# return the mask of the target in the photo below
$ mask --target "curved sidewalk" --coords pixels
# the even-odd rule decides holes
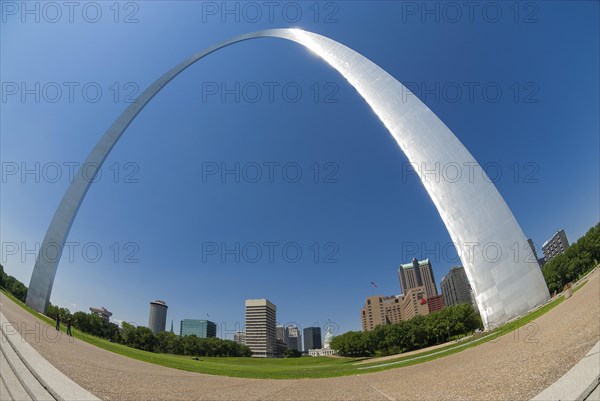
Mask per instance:
[[[586,354],[587,355],[563,376],[553,384],[533,398],[531,401],[552,401],[575,400],[581,401],[586,400],[594,401],[591,395],[594,390],[597,390],[600,382],[600,341]]]
[[[18,331],[6,318],[0,311],[0,401],[26,401],[30,400],[51,401],[98,401],[99,399],[78,385],[58,370],[45,359],[22,338]]]

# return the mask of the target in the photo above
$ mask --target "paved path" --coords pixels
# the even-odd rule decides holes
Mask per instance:
[[[55,398],[48,392],[31,372],[23,362],[9,342],[2,331],[0,331],[0,400],[4,401],[55,400]]]
[[[585,356],[600,339],[600,276],[596,271],[586,284],[570,298],[528,326],[490,342],[426,363],[375,373],[326,379],[268,380],[233,378],[180,371],[127,358],[104,350],[78,340],[71,341],[66,336],[52,337],[54,329],[42,323],[3,296],[0,296],[0,311],[22,332],[26,331],[30,333],[27,339],[32,346],[55,366],[83,387],[104,400],[128,401],[141,399],[162,400],[425,400],[529,400],[560,378]]]
[[[600,386],[597,386],[593,392],[587,397],[585,401],[600,401]]]
[[[0,401],[26,401],[30,400],[51,401],[57,400],[98,401],[96,397],[82,388],[54,367],[37,352],[31,346],[19,333],[0,311]]]
[[[589,397],[598,386],[600,378],[600,342],[598,342],[577,364],[562,377],[531,400],[532,401],[553,401],[590,399]]]

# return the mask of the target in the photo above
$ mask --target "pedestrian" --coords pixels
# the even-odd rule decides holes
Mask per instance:
[[[68,318],[67,321],[67,335],[72,337],[71,326],[71,318]]]
[[[60,313],[57,313],[56,316],[56,330],[59,331],[60,329]]]

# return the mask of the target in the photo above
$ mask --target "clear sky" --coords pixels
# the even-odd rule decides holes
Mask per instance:
[[[168,321],[209,316],[228,339],[244,320],[244,298],[268,298],[277,305],[278,322],[306,325],[334,323],[337,331],[360,330],[359,312],[366,296],[400,294],[396,268],[414,257],[432,259],[437,284],[457,260],[449,245],[450,237],[428,195],[390,135],[356,91],[328,65],[298,44],[275,39],[261,39],[231,46],[193,65],[160,93],[136,119],[105,162],[100,179],[90,189],[68,238],[73,253],[63,254],[50,301],[75,311],[103,305],[114,312],[114,318],[146,326],[150,301],[163,298],[169,306]],[[1,33],[1,223],[2,263],[7,271],[28,285],[35,259],[35,251],[66,188],[72,166],[80,163],[128,102],[164,72],[199,50],[238,34],[265,28],[298,27],[331,37],[368,57],[410,88],[441,118],[490,174],[527,236],[540,245],[561,227],[573,242],[599,220],[599,2],[485,2],[471,8],[461,3],[423,2],[274,2],[271,8],[262,2],[122,2],[75,2],[73,9],[41,3],[3,2]]]

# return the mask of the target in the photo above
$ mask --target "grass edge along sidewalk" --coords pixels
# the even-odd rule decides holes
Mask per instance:
[[[276,359],[219,357],[204,357],[197,361],[188,356],[161,354],[135,349],[74,330],[75,337],[90,344],[114,353],[141,361],[181,370],[199,373],[244,378],[284,379],[321,378],[354,375],[380,371],[418,364],[451,355],[496,339],[525,326],[563,302],[565,298],[560,294],[546,304],[527,314],[489,332],[479,333],[464,340],[448,346],[388,360],[384,362],[367,362],[362,358],[347,358],[333,357]],[[55,325],[53,320],[33,310],[7,292],[1,291],[10,299],[29,313],[51,326]],[[358,365],[354,363],[362,360],[363,364]],[[61,331],[65,332],[66,328],[61,325]],[[584,281],[581,286],[588,281]]]

